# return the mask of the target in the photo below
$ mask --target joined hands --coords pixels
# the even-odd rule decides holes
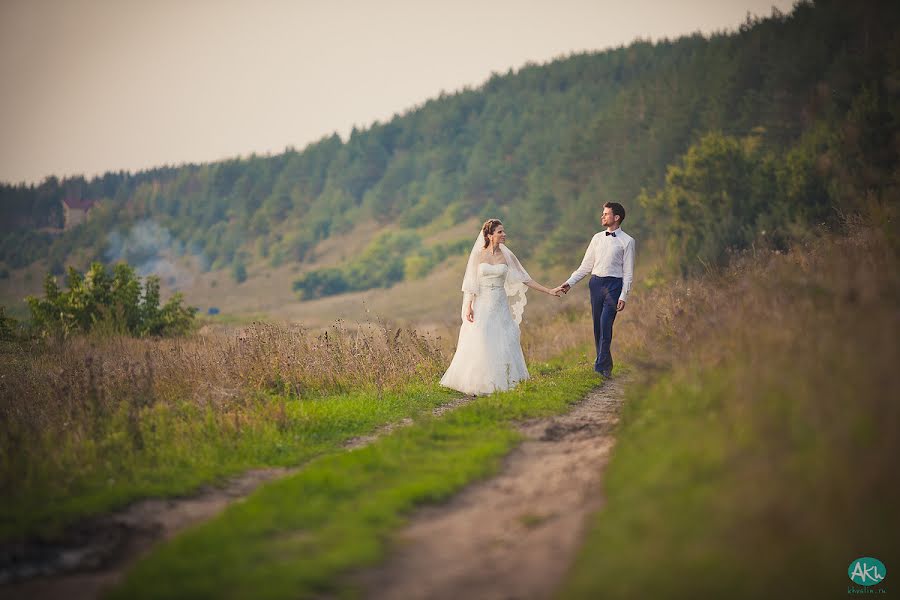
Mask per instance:
[[[557,287],[552,290],[553,294],[557,296],[561,294],[566,294],[571,288],[570,284],[565,283]],[[625,302],[622,300],[618,300],[616,306],[616,311],[621,312],[625,307]]]

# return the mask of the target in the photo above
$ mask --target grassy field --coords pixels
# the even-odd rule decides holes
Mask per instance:
[[[355,591],[341,586],[341,575],[353,568],[376,563],[385,553],[387,534],[402,524],[405,516],[418,504],[444,499],[470,482],[496,472],[502,458],[521,438],[512,425],[513,420],[561,413],[600,382],[582,351],[552,362],[531,365],[533,378],[513,391],[482,397],[438,419],[422,413],[413,426],[399,430],[356,452],[325,456],[312,462],[299,473],[265,485],[241,503],[230,506],[222,515],[162,546],[138,564],[110,598],[285,598],[312,597],[325,592],[345,596]]]
[[[889,231],[858,226],[851,236],[818,240],[786,255],[759,253],[735,261],[727,272],[679,285],[642,299],[657,316],[643,343],[633,348],[638,371],[660,374],[631,389],[604,484],[607,505],[598,515],[561,598],[835,597],[846,593],[848,564],[857,557],[874,556],[888,565],[899,563],[900,485],[896,477],[896,459],[900,454],[899,364],[900,286],[897,239]]]
[[[52,535],[60,526],[85,516],[99,514],[139,498],[169,496],[187,493],[203,485],[253,468],[273,466],[294,466],[324,454],[343,450],[341,443],[352,437],[369,433],[381,425],[414,416],[449,400],[453,394],[436,386],[408,386],[398,391],[386,391],[380,395],[364,390],[309,399],[267,397],[247,402],[241,413],[222,413],[187,403],[150,409],[140,415],[137,427],[129,424],[127,414],[114,415],[107,423],[103,437],[94,444],[83,444],[70,438],[61,443],[48,435],[41,445],[54,451],[46,456],[53,464],[32,464],[23,478],[19,478],[12,494],[5,499],[0,516],[0,534],[4,539],[26,534]]]
[[[0,540],[36,534],[52,535],[68,523],[122,506],[138,498],[177,495],[252,467],[295,465],[341,448],[342,441],[429,410],[459,394],[440,388],[437,383],[450,358],[458,326],[448,327],[443,338],[383,322],[348,325],[340,321],[321,333],[298,326],[258,322],[242,327],[212,330],[180,339],[139,339],[103,334],[21,344],[0,344],[0,492]],[[523,345],[529,365],[585,343],[588,330],[576,306],[573,312],[534,316],[523,328]]]
[[[367,432],[384,423],[417,414],[453,397],[435,384],[445,359],[433,341],[412,330],[373,328],[352,331],[336,326],[318,337],[299,327],[256,324],[235,335],[219,334],[167,340],[141,340],[118,336],[89,336],[25,347],[11,344],[0,347],[0,395],[3,399],[0,474],[4,499],[0,513],[0,536],[5,538],[40,531],[46,533],[75,518],[108,510],[140,497],[183,493],[202,484],[252,467],[295,464],[337,448],[344,439]]]
[[[29,344],[0,344],[0,496],[0,535],[2,539],[37,533],[48,534],[81,517],[102,513],[141,497],[180,494],[248,468],[296,464],[340,446],[341,440],[412,415],[449,397],[435,385],[452,355],[459,329],[461,267],[450,260],[423,279],[403,282],[387,290],[372,290],[300,303],[290,290],[290,281],[302,271],[337,264],[365,246],[384,229],[364,225],[318,244],[311,263],[273,268],[250,264],[250,279],[240,286],[221,272],[201,273],[186,262],[178,267],[188,273],[187,303],[215,304],[224,310],[218,317],[201,317],[200,333],[183,340],[138,340],[103,334]],[[543,360],[589,340],[585,300],[574,293],[565,301],[532,292],[521,331],[527,361]],[[4,298],[40,292],[43,276],[39,263],[0,282]],[[478,223],[469,222],[450,227],[434,224],[420,232],[426,245],[451,241],[478,228]],[[282,319],[302,319],[304,326],[286,324]]]

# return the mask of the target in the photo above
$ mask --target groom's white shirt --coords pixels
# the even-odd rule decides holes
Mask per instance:
[[[594,235],[589,244],[581,264],[572,274],[566,283],[571,287],[587,275],[592,274],[601,277],[619,277],[623,279],[622,291],[619,297],[619,301],[625,301],[633,280],[634,258],[634,239],[619,228],[615,230],[615,236],[606,235],[606,229]]]

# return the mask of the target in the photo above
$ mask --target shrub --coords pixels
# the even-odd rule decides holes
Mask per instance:
[[[243,262],[237,262],[233,268],[233,276],[236,282],[240,284],[247,280],[247,272],[246,267]]]
[[[137,337],[178,335],[188,332],[193,325],[196,308],[182,306],[182,293],[177,293],[164,305],[160,307],[160,281],[158,276],[148,276],[143,287],[133,268],[125,263],[116,264],[111,275],[101,263],[95,261],[85,275],[70,267],[67,276],[69,290],[61,291],[53,274],[48,274],[45,279],[43,299],[32,296],[26,298],[31,314],[32,327],[42,336],[56,335],[67,337],[74,333],[87,333],[102,324],[104,330],[120,331]]]
[[[10,341],[15,339],[17,331],[19,327],[18,321],[15,319],[6,315],[6,307],[0,305],[0,341]]]

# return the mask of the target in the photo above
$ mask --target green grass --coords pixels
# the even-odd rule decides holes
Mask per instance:
[[[474,480],[496,473],[503,456],[522,439],[512,421],[561,413],[600,382],[586,358],[571,354],[552,363],[531,366],[533,378],[513,391],[482,397],[437,419],[423,413],[412,427],[401,429],[358,451],[323,456],[311,462],[299,473],[264,485],[244,501],[230,506],[222,515],[157,548],[130,572],[122,585],[112,592],[111,598],[287,598],[310,597],[327,592],[346,596],[355,593],[341,577],[351,569],[376,563],[385,553],[389,533],[398,528],[415,505],[443,500]]]
[[[372,432],[379,426],[428,411],[458,395],[436,385],[415,384],[397,392],[364,390],[336,395],[299,399],[265,395],[252,400],[250,408],[231,416],[211,408],[203,409],[187,401],[178,406],[158,405],[141,411],[139,436],[132,428],[124,404],[122,414],[112,416],[97,444],[78,439],[60,440],[42,465],[28,465],[28,471],[0,506],[0,540],[35,534],[53,535],[68,523],[117,508],[139,498],[171,496],[188,493],[200,486],[255,467],[298,465],[316,456],[342,450],[342,443],[352,437]]]
[[[841,394],[836,380],[819,384],[833,394],[813,393],[806,397],[793,386],[803,378],[782,370],[770,379],[745,380],[745,364],[715,368],[685,368],[647,388],[630,390],[617,435],[617,443],[604,479],[605,508],[599,511],[559,598],[681,598],[838,597],[847,593],[849,561],[867,555],[897,564],[900,554],[896,533],[900,528],[896,507],[900,501],[895,474],[866,467],[886,462],[881,450],[892,447],[893,425],[866,420],[849,441],[841,438],[854,429],[843,426],[870,410],[861,399]],[[834,413],[838,420],[817,426],[813,411]],[[739,400],[742,391],[752,399],[748,405]]]

